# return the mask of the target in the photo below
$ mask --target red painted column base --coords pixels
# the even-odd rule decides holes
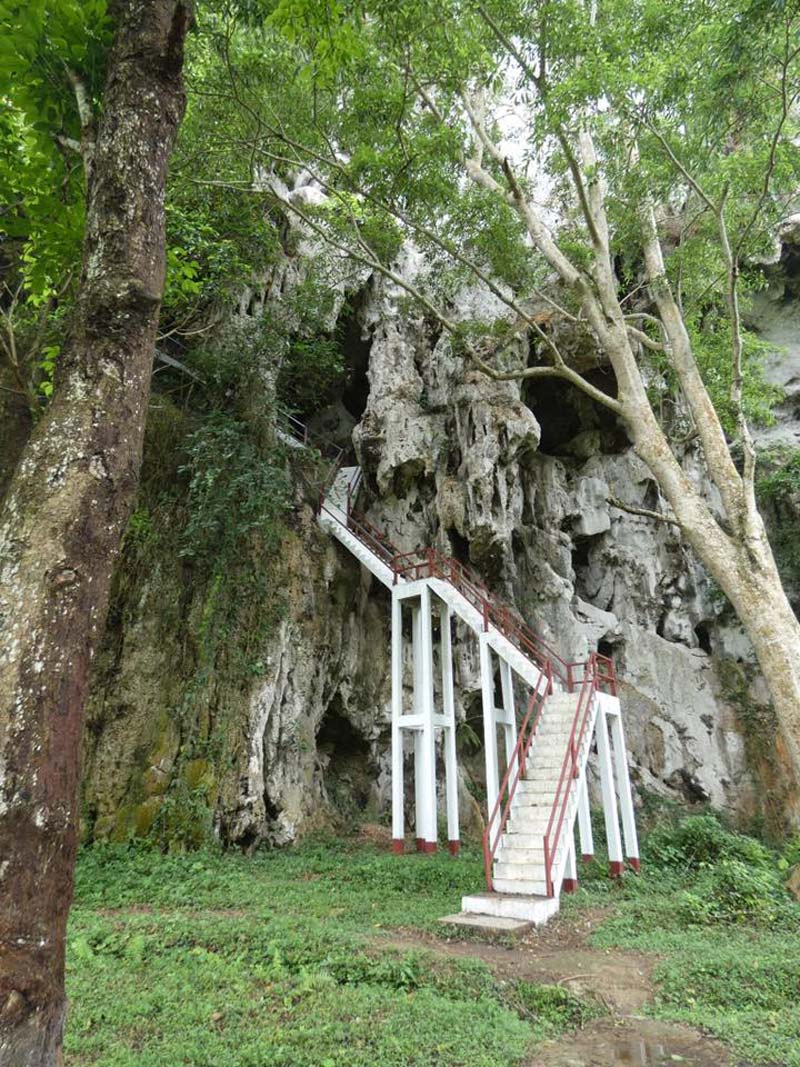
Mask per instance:
[[[422,851],[427,854],[431,854],[437,852],[437,842],[433,841],[424,841],[422,847]]]
[[[563,891],[566,893],[573,893],[577,891],[578,887],[578,878],[564,878],[562,884]]]
[[[581,858],[581,862],[585,864],[592,862],[594,858],[594,854],[582,854]]]
[[[611,861],[609,864],[609,874],[611,878],[618,878],[622,876],[624,869],[624,863],[621,861]]]
[[[639,874],[641,869],[641,865],[639,857],[634,857],[629,859],[629,864],[632,870]]]
[[[424,847],[425,841],[421,838],[415,838],[415,846],[417,852],[424,852]]]
[[[459,854],[460,848],[460,840],[450,840],[448,843],[448,848],[451,855],[455,856]]]
[[[392,852],[395,854],[403,854],[405,849],[405,842],[403,838],[398,839],[392,839]]]

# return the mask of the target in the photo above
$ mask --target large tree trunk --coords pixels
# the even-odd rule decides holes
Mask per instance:
[[[111,570],[137,486],[157,322],[164,281],[164,194],[168,160],[185,106],[182,82],[183,46],[190,15],[189,0],[118,0],[110,6],[116,29],[87,194],[87,224],[79,305],[54,399],[24,451],[0,513],[0,977],[0,1063],[5,1067],[47,1067],[60,1062],[65,1011],[64,976],[65,925],[72,895],[78,819],[79,752],[89,667],[104,625]]]
[[[763,523],[757,514],[749,526],[756,528],[753,537],[731,536],[721,528],[707,504],[682,470],[651,410],[641,402],[630,410],[627,424],[637,452],[648,465],[675,514],[683,534],[731,604],[752,643],[772,701],[778,732],[772,740],[774,748],[774,781],[776,785],[773,808],[782,812],[784,827],[773,826],[773,830],[800,826],[800,625],[786,596]],[[744,491],[742,486],[728,485],[728,497],[735,501],[737,492],[744,510]],[[724,483],[723,475],[718,475],[717,483]]]
[[[777,732],[775,736],[770,799],[774,808],[781,812],[791,828],[800,827],[800,734],[800,624],[785,593],[765,532],[760,542],[740,551],[737,567],[726,585],[721,583],[752,643],[770,694],[775,715]]]

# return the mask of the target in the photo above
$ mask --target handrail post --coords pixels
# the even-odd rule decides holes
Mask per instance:
[[[483,619],[483,626],[484,632],[488,632],[489,628],[489,607],[488,603],[484,598],[482,607]]]

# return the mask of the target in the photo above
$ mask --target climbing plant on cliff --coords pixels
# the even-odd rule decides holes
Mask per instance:
[[[0,788],[0,1057],[4,1067],[50,1066],[62,1062],[65,924],[72,893],[76,841],[79,751],[89,667],[103,628],[111,569],[137,486],[156,329],[164,282],[164,195],[168,158],[183,111],[183,45],[192,10],[185,0],[112,0],[111,4],[37,1],[29,4],[2,3],[3,30],[12,29],[23,60],[15,60],[3,35],[1,96],[16,102],[16,122],[29,124],[31,145],[48,129],[61,148],[76,154],[85,186],[85,232],[73,323],[58,364],[52,400],[37,424],[8,487],[0,515]],[[86,47],[87,16],[101,45],[96,49]],[[102,56],[105,85],[95,79],[94,56]],[[38,209],[36,191],[26,190],[33,213]],[[31,100],[41,113],[25,114]],[[22,82],[16,64],[27,65]]]
[[[306,232],[393,281],[446,332],[468,365],[498,379],[557,379],[589,396],[617,416],[672,509],[667,521],[674,521],[730,601],[750,637],[771,693],[779,725],[775,751],[785,777],[787,817],[800,820],[800,628],[784,592],[756,500],[752,417],[769,417],[770,396],[757,377],[759,355],[744,324],[748,293],[759,285],[758,260],[771,253],[777,224],[798,192],[797,104],[800,99],[800,10],[777,0],[660,3],[464,0],[399,0],[329,8],[308,0],[280,0],[259,32],[258,47],[299,72],[288,92],[257,71],[253,39],[228,33],[222,46],[229,98],[241,111],[250,175],[237,178],[296,218]],[[372,236],[382,222],[407,234],[425,254],[428,268],[412,273],[386,261]],[[559,340],[566,335],[584,339],[615,372],[615,395],[572,366]],[[452,294],[466,282],[491,292],[497,312],[466,323],[453,311]],[[315,179],[324,201],[301,200],[265,174],[289,181],[301,171]],[[683,461],[690,449],[701,457],[713,489],[713,502],[692,480]],[[676,398],[667,421],[654,409],[652,384],[658,374]],[[305,106],[290,112],[286,102],[301,88]]]

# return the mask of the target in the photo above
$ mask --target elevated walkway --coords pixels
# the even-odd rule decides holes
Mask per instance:
[[[341,450],[327,449],[331,467],[320,492],[317,522],[392,593],[392,796],[394,849],[400,853],[405,848],[405,738],[413,740],[415,845],[421,852],[437,849],[437,731],[442,735],[448,846],[454,854],[460,846],[451,619],[459,618],[477,638],[480,656],[487,797],[486,828],[483,839],[486,891],[462,899],[463,921],[474,926],[474,916],[542,923],[558,910],[559,893],[577,888],[578,853],[586,861],[593,853],[586,766],[594,747],[597,751],[611,875],[620,875],[626,860],[638,871],[639,855],[620,708],[612,660],[594,653],[581,662],[566,662],[464,565],[430,547],[403,554],[356,507],[363,477],[360,467],[344,465]],[[305,428],[294,419],[279,430],[296,447],[314,447]],[[576,850],[575,829],[579,831],[580,853]],[[518,706],[526,710],[518,726]]]

